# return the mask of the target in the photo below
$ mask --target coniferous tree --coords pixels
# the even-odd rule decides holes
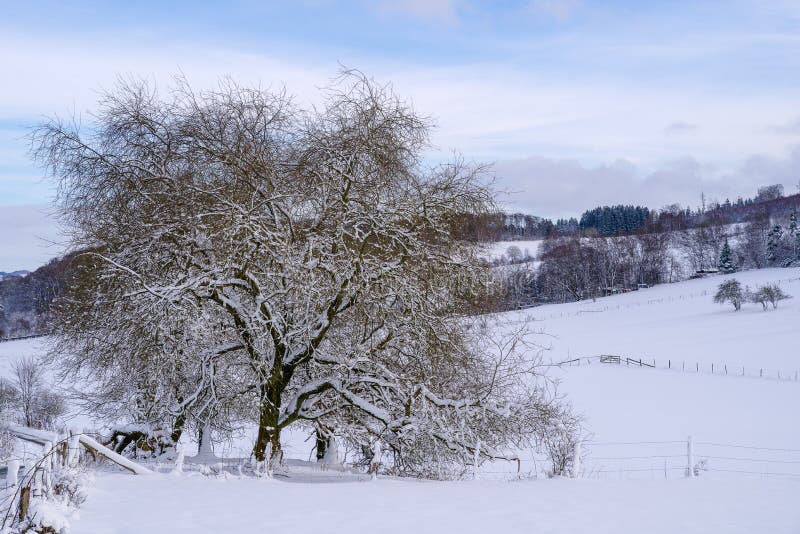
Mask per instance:
[[[783,231],[782,227],[779,224],[775,224],[767,235],[767,261],[770,263],[774,263],[777,258],[777,252],[780,245],[780,242]]]
[[[732,259],[732,253],[727,239],[726,239],[721,250],[718,266],[719,270],[725,273],[733,273],[736,269]]]

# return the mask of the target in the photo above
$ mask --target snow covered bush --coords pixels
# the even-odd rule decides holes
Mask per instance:
[[[135,422],[161,422],[178,434],[188,425],[232,428],[246,419],[258,425],[252,454],[257,462],[281,462],[281,431],[294,424],[315,431],[320,423],[355,446],[381,441],[395,455],[394,467],[409,473],[426,473],[433,463],[462,466],[477,459],[505,457],[509,450],[541,437],[560,406],[537,377],[537,359],[524,360],[526,334],[499,337],[462,316],[482,295],[490,275],[475,244],[458,237],[460,220],[494,211],[492,192],[484,186],[484,170],[458,160],[431,168],[424,165],[422,155],[428,147],[429,122],[385,87],[356,72],[347,72],[324,92],[325,104],[312,110],[298,109],[285,93],[243,88],[226,79],[217,90],[197,94],[182,80],[164,96],[145,83],[125,83],[102,100],[97,124],[84,133],[75,124],[52,121],[36,132],[37,155],[59,182],[58,207],[78,249],[85,249],[83,274],[58,303],[54,353],[68,374],[85,377],[92,385],[86,400],[104,413],[117,406]]]
[[[577,459],[575,458],[576,446],[581,438],[580,420],[567,409],[556,416],[551,423],[552,427],[546,432],[542,433],[541,447],[545,452],[550,463],[550,468],[547,472],[548,476],[553,477],[570,475]]]

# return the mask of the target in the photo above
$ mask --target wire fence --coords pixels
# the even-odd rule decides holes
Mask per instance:
[[[708,374],[721,376],[764,379],[781,381],[800,382],[800,370],[791,370],[760,367],[750,367],[722,362],[702,362],[673,359],[661,359],[641,357],[633,357],[617,355],[595,355],[597,356],[580,357],[558,362],[551,362],[545,366],[551,367],[566,368],[580,366],[600,365],[612,367],[621,367],[647,369],[656,369],[676,372],[696,374]]]
[[[722,442],[694,441],[691,437],[685,440],[645,441],[619,441],[613,442],[583,441],[575,451],[580,459],[577,470],[566,475],[582,478],[609,479],[671,479],[687,477],[780,479],[800,482],[800,449],[756,446]],[[521,459],[519,469],[511,465],[498,469],[502,465],[494,463],[481,469],[478,476],[507,479],[520,478],[541,478],[551,475],[551,465],[544,454],[533,454]]]
[[[614,476],[625,478],[628,473],[650,473],[651,477],[673,478],[677,476],[711,476],[746,475],[759,478],[775,478],[796,480],[800,482],[800,449],[769,447],[719,442],[695,441],[691,438],[682,441],[604,442],[587,441],[583,446],[582,477]],[[616,454],[595,454],[595,451],[607,451],[612,449]]]

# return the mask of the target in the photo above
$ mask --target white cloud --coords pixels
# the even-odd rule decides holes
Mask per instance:
[[[577,216],[584,210],[600,205],[623,204],[641,204],[656,209],[675,202],[697,208],[702,193],[710,200],[724,201],[725,198],[752,197],[759,186],[778,183],[784,184],[787,194],[795,193],[800,175],[800,145],[779,156],[755,155],[744,158],[729,169],[689,157],[672,160],[654,169],[646,170],[626,160],[620,160],[598,165],[584,165],[574,160],[537,157],[497,162],[494,169],[499,187],[511,193],[504,198],[508,209],[524,211],[547,217]]]
[[[697,125],[682,121],[679,121],[668,124],[664,129],[664,133],[667,135],[676,135],[688,133],[697,130],[698,126]]]
[[[95,42],[6,33],[0,35],[0,50],[16,50],[0,57],[0,72],[16,73],[0,87],[0,120],[14,119],[15,123],[35,122],[38,117],[75,110],[82,114],[95,108],[99,87],[110,88],[119,74],[135,73],[166,83],[180,68],[195,86],[212,87],[220,75],[229,74],[244,83],[278,86],[283,83],[302,103],[319,99],[317,87],[326,84],[336,73],[339,59],[345,65],[358,67],[382,81],[392,81],[401,96],[412,99],[416,110],[434,117],[439,125],[432,137],[437,147],[444,150],[458,149],[469,159],[498,162],[497,169],[509,189],[522,191],[514,204],[544,215],[572,213],[599,203],[638,202],[656,206],[669,202],[693,202],[702,189],[724,195],[749,194],[772,176],[784,177],[796,165],[786,156],[787,140],[763,125],[786,123],[786,110],[797,108],[796,93],[775,90],[758,94],[664,85],[656,87],[633,80],[575,80],[495,62],[437,66],[416,65],[337,50],[302,54],[250,53],[231,48],[164,42],[128,46],[124,36],[103,36],[101,47]],[[723,169],[746,170],[733,175],[734,182],[726,186]],[[745,154],[763,153],[747,167],[739,163]],[[8,154],[8,146],[0,148],[11,161],[22,162],[26,155]],[[3,195],[4,180],[0,174],[0,199]],[[691,135],[663,135],[690,131]]]
[[[378,4],[379,11],[388,14],[397,14],[408,15],[426,22],[450,24],[456,23],[458,19],[457,0],[381,0]]]
[[[800,135],[800,117],[785,123],[775,126],[768,128],[773,132],[784,135]]]

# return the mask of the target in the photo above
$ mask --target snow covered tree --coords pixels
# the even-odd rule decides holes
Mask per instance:
[[[779,252],[783,230],[779,224],[775,224],[770,230],[767,235],[767,245],[766,243],[767,261],[773,265],[779,258]]]
[[[18,422],[28,427],[43,429],[52,429],[55,425],[56,421],[66,410],[64,397],[54,392],[46,380],[44,365],[38,360],[27,357],[19,360],[12,365],[13,379],[11,386],[16,392],[17,418]]]
[[[788,232],[791,243],[792,253],[792,260],[800,260],[800,228],[798,228],[797,215],[796,211],[792,211],[790,215],[790,222],[788,228]]]
[[[770,223],[768,213],[760,211],[751,215],[745,228],[743,239],[739,241],[738,246],[739,252],[749,266],[756,268],[761,268],[765,266],[767,262],[767,252],[766,248],[767,236],[770,230]]]
[[[750,296],[750,300],[755,303],[761,304],[764,310],[767,310],[767,304],[771,304],[774,310],[776,308],[779,301],[788,299],[790,296],[783,292],[781,288],[776,284],[769,284],[769,285],[758,287]]]
[[[718,265],[719,270],[724,273],[733,273],[736,269],[732,257],[732,253],[727,239],[726,239],[721,250]]]
[[[739,311],[743,302],[745,299],[745,293],[739,281],[735,279],[730,279],[723,282],[718,286],[718,290],[714,297],[714,302],[721,304],[729,301],[734,307],[735,311]]]
[[[119,303],[119,316],[131,333],[141,329],[144,341],[130,356],[160,360],[145,370],[175,369],[178,378],[188,369],[197,396],[211,399],[210,407],[229,405],[216,397],[216,376],[237,387],[225,399],[237,399],[259,427],[252,454],[258,462],[281,462],[281,430],[300,423],[316,430],[320,422],[361,445],[381,440],[396,453],[396,462],[419,474],[438,457],[453,463],[505,456],[507,448],[541,438],[549,422],[564,409],[535,378],[536,360],[528,360],[526,380],[520,380],[521,336],[491,346],[487,332],[461,315],[480,292],[488,275],[473,243],[457,238],[461,219],[492,211],[492,194],[484,185],[483,169],[456,161],[429,169],[420,157],[428,142],[429,124],[385,86],[350,71],[325,92],[325,105],[315,110],[297,109],[286,94],[243,88],[227,80],[216,90],[196,94],[183,79],[164,98],[145,83],[125,83],[102,100],[97,124],[86,134],[75,125],[52,120],[37,131],[37,155],[59,182],[58,206],[77,248],[86,248],[99,265],[99,298]],[[90,377],[116,372],[115,383],[131,380],[142,398],[152,378],[153,397],[163,395],[177,381],[153,375],[131,376],[118,363],[109,370],[92,364]],[[77,333],[66,326],[57,332],[64,347],[76,342],[90,363],[103,361],[90,343],[109,329],[92,330],[91,319]],[[89,310],[87,319],[112,309],[105,305]],[[168,393],[171,402],[186,405],[175,392]],[[126,354],[121,343],[114,354]]]

